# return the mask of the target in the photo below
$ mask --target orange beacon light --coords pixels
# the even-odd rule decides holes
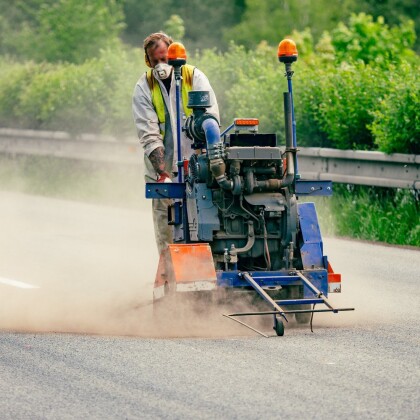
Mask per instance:
[[[169,64],[175,67],[177,66],[181,66],[185,64],[186,64],[187,55],[186,52],[184,45],[178,42],[173,42],[175,43],[170,44],[168,48],[168,64]]]
[[[287,63],[291,63],[295,61],[297,61],[298,55],[298,53],[296,45],[294,41],[286,38],[279,43],[278,50],[278,58],[280,62]]]

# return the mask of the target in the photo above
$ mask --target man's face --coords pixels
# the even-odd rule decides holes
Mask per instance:
[[[147,51],[147,55],[148,55],[151,66],[154,67],[158,64],[161,63],[167,63],[168,61],[167,54],[168,56],[168,47],[165,42],[161,40],[154,48],[149,48]]]

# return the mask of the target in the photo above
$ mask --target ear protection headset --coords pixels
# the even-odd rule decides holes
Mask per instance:
[[[145,64],[150,68],[152,68],[149,58],[145,49],[144,60],[145,58]]]

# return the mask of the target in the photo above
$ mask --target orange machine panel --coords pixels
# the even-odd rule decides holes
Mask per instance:
[[[173,244],[169,245],[169,251],[171,263],[171,267],[173,271],[174,279],[176,283],[181,283],[201,281],[216,281],[216,275],[210,246],[206,243],[200,243],[198,244]]]

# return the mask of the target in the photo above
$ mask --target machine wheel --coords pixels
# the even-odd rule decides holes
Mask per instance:
[[[283,336],[284,334],[284,324],[282,320],[280,318],[276,317],[274,319],[274,325],[273,329],[274,329],[278,337],[279,336]]]
[[[311,313],[296,313],[295,316],[296,322],[299,324],[308,324],[310,321],[311,317]],[[299,305],[296,309],[304,310],[305,309],[310,309],[310,305]]]

